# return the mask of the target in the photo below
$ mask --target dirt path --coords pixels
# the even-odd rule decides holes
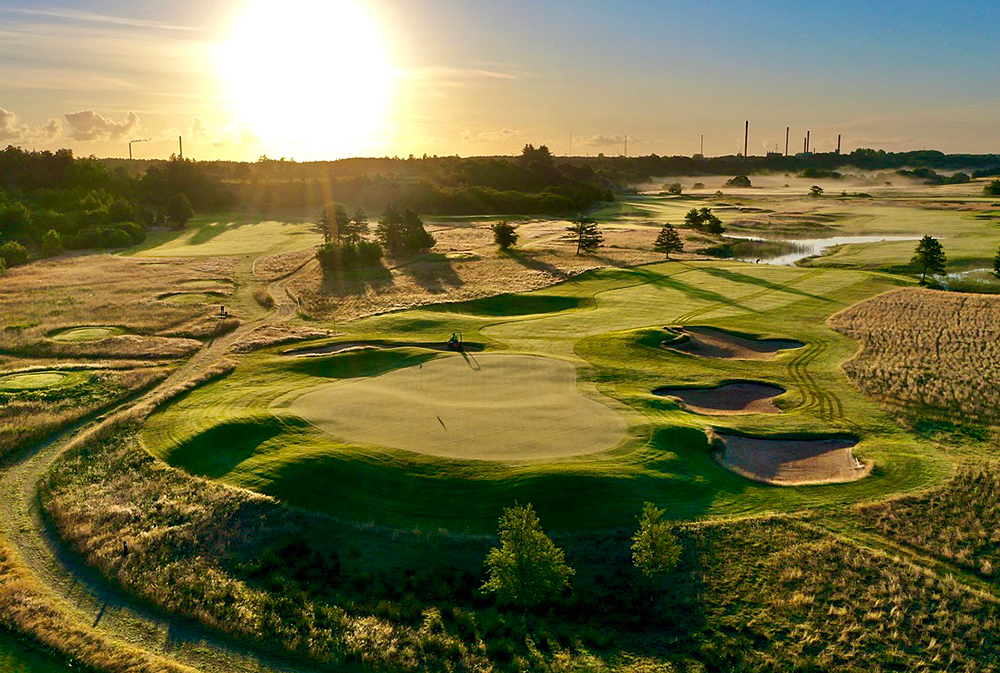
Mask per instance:
[[[75,438],[120,416],[140,405],[156,401],[177,386],[195,380],[226,355],[230,346],[254,329],[290,319],[297,311],[297,301],[288,290],[288,283],[310,266],[306,264],[291,275],[269,284],[268,289],[276,302],[272,312],[208,343],[159,385],[98,418],[73,426],[23,455],[16,462],[0,470],[0,534],[7,542],[20,564],[47,592],[52,604],[76,621],[94,628],[100,634],[199,670],[219,673],[237,671],[277,672],[307,671],[311,668],[259,654],[197,624],[144,605],[83,564],[77,556],[65,550],[43,519],[37,494],[37,483]]]

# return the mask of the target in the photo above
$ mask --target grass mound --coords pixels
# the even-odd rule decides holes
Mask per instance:
[[[125,330],[119,327],[113,326],[83,326],[79,327],[69,328],[52,332],[49,336],[53,341],[62,342],[81,342],[96,341],[110,337],[117,336],[124,334]]]
[[[507,294],[465,302],[440,305],[442,311],[489,317],[510,317],[528,315],[554,313],[592,305],[594,301],[579,297],[549,294],[536,294]]]
[[[39,390],[60,385],[66,382],[70,375],[64,372],[52,371],[38,371],[13,374],[0,377],[0,391],[18,391]]]
[[[220,291],[206,291],[204,292],[174,292],[163,294],[157,297],[159,300],[167,303],[181,305],[189,305],[219,303],[231,295]]]

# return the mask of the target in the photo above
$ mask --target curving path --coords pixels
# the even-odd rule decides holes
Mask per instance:
[[[0,533],[21,565],[47,592],[52,603],[67,615],[111,640],[121,641],[200,671],[217,672],[253,671],[264,673],[281,673],[313,670],[307,666],[260,654],[200,625],[141,603],[102,577],[65,549],[43,520],[36,485],[63,452],[78,438],[143,405],[151,406],[164,399],[175,387],[195,380],[226,355],[230,346],[249,332],[264,325],[287,320],[295,315],[298,303],[288,289],[288,282],[316,262],[312,259],[287,276],[269,284],[268,289],[275,300],[274,310],[265,317],[245,324],[228,334],[210,341],[159,385],[94,419],[72,426],[20,456],[18,460],[0,470]]]

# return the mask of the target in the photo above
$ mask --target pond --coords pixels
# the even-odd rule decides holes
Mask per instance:
[[[799,261],[808,257],[819,256],[832,247],[841,245],[852,244],[874,243],[888,241],[896,241],[919,240],[919,237],[907,236],[880,235],[862,236],[837,236],[825,238],[809,239],[787,238],[768,238],[736,234],[724,234],[724,238],[736,239],[752,241],[781,241],[794,245],[794,251],[775,256],[754,258],[742,257],[743,261],[757,261],[773,265],[782,265],[793,266]]]

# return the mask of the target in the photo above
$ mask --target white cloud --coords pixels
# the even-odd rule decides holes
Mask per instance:
[[[51,141],[60,137],[62,133],[62,124],[61,120],[54,118],[50,118],[46,123],[39,127],[35,132],[35,136],[42,142]]]
[[[594,135],[573,137],[574,144],[578,143],[587,147],[607,147],[611,146],[620,147],[624,146],[626,136],[624,134],[620,135],[609,135],[598,134]],[[639,137],[628,134],[628,143],[638,145],[643,142]]]
[[[69,125],[70,137],[76,140],[86,141],[91,140],[119,140],[137,131],[139,127],[139,117],[133,112],[128,112],[125,122],[116,122],[104,117],[92,110],[85,110],[77,112],[63,115]]]
[[[30,131],[29,127],[21,122],[14,113],[0,107],[0,141],[17,141],[25,139]]]

